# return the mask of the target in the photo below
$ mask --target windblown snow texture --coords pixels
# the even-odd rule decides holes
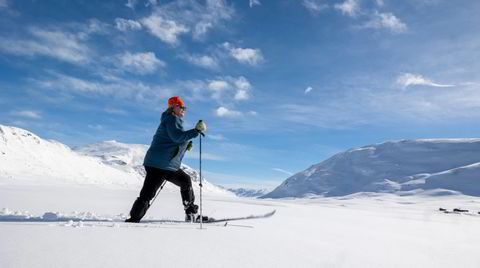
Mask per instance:
[[[268,198],[297,197],[306,197],[310,195],[333,196],[341,196],[361,192],[379,192],[402,193],[406,194],[406,190],[415,193],[424,190],[445,189],[445,191],[429,191],[436,194],[458,192],[469,195],[480,196],[480,139],[424,139],[422,140],[404,140],[371,145],[339,153],[328,159],[290,177],[274,190],[263,197]]]

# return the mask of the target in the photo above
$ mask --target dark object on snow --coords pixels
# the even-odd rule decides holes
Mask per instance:
[[[125,222],[131,222],[138,223],[143,217],[146,213],[150,205],[149,201],[142,200],[139,196],[134,203],[130,212],[130,218],[126,219]]]
[[[168,170],[164,170],[152,167],[145,166],[146,176],[144,183],[139,196],[133,205],[130,214],[130,218],[126,220],[129,222],[139,222],[143,217],[155,199],[159,188],[162,189],[165,181],[168,181],[180,187],[181,196],[186,214],[196,214],[199,207],[193,204],[195,199],[190,176],[181,169],[179,169],[175,172]]]
[[[454,207],[453,212],[469,212],[469,210],[463,209],[455,208]]]
[[[439,212],[440,211],[446,212],[448,210],[444,208],[439,208]]]

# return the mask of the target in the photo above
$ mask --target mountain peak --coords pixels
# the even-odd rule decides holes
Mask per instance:
[[[472,195],[480,195],[480,181],[475,178],[480,177],[480,158],[478,154],[480,150],[480,139],[474,138],[466,139],[425,139],[392,141],[355,148],[337,154],[328,159],[290,177],[279,186],[264,197],[303,197],[311,195],[328,196],[341,196],[361,192],[402,192],[416,190],[446,189]]]

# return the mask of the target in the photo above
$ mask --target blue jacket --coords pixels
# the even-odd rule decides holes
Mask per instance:
[[[198,136],[199,134],[198,130],[193,129],[185,131],[183,127],[183,119],[166,111],[161,115],[161,122],[153,138],[151,145],[146,154],[144,161],[144,166],[148,166],[165,170],[177,171],[179,169],[187,147],[189,140]]]

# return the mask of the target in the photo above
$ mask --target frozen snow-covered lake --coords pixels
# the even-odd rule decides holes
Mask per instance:
[[[286,200],[263,200],[240,198],[208,193],[204,200],[204,213],[217,218],[264,213],[276,209],[277,213],[272,218],[230,222],[226,227],[219,225],[204,225],[206,229],[200,230],[198,224],[159,224],[155,225],[97,224],[66,224],[62,222],[27,223],[23,222],[0,222],[0,267],[6,267],[480,267],[480,257],[477,253],[480,243],[480,215],[444,214],[438,211],[439,207],[453,208],[458,207],[480,211],[480,198],[467,196],[422,197],[416,196],[402,197],[391,195],[360,195],[341,198],[329,198]],[[75,213],[90,212],[99,215],[117,215],[128,212],[139,190],[107,187],[68,185],[12,185],[2,184],[0,188],[0,207],[26,214],[41,215],[45,212]],[[165,189],[146,216],[151,218],[181,220],[183,216],[179,193],[173,189]]]

